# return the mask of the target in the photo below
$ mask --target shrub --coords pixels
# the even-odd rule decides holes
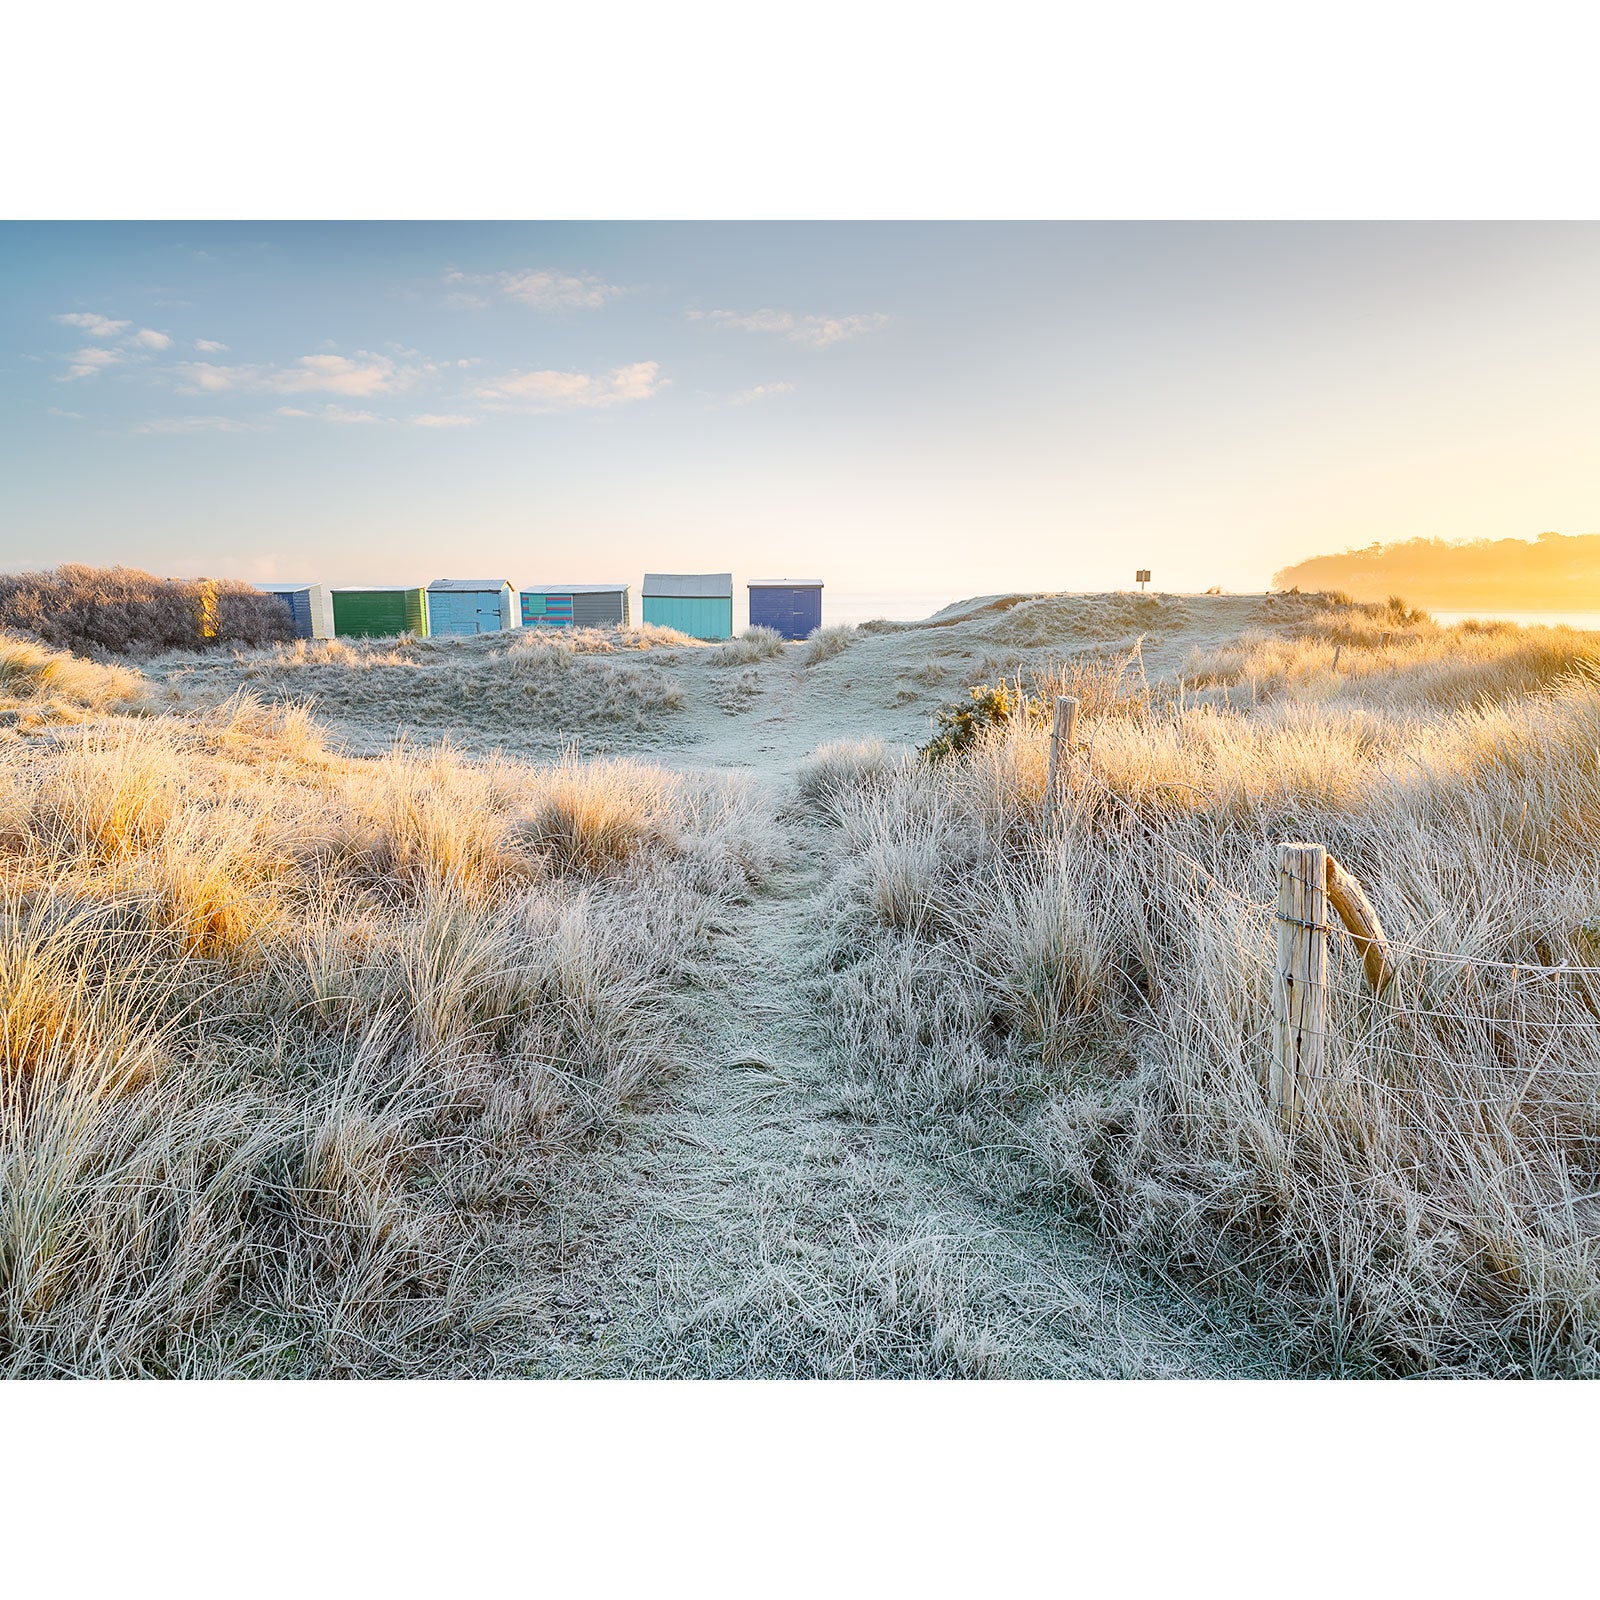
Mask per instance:
[[[168,580],[128,567],[99,568],[65,563],[53,570],[0,575],[0,625],[26,630],[50,646],[83,654],[98,652],[113,654],[203,649],[209,646],[258,646],[294,637],[289,615],[280,599],[233,580]]]
[[[970,702],[955,702],[939,708],[935,714],[936,736],[919,750],[925,760],[936,763],[969,752],[985,733],[1013,722],[1033,723],[1043,721],[1048,714],[1047,703],[1041,698],[1028,696],[1018,687],[1002,681],[995,685],[981,684],[970,687]]]

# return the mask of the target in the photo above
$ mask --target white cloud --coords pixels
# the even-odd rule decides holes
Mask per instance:
[[[793,392],[795,387],[791,382],[780,381],[774,383],[757,385],[749,389],[741,391],[734,395],[731,403],[735,405],[748,405],[774,396]]]
[[[607,407],[652,397],[667,382],[659,377],[659,364],[651,360],[617,368],[603,375],[545,370],[512,373],[477,390],[479,397],[492,403],[523,402],[535,410],[550,410]]]
[[[217,341],[205,339],[196,339],[194,343],[195,348],[204,353],[225,353],[230,348],[225,344]]]
[[[86,347],[75,351],[68,359],[70,364],[63,381],[70,381],[95,375],[106,367],[124,360],[122,354],[118,351],[101,347]]]
[[[170,336],[162,332],[146,328],[141,328],[126,340],[127,344],[154,351],[166,350],[172,343]]]
[[[188,434],[208,431],[233,432],[258,431],[257,426],[231,418],[208,416],[190,416],[155,419],[137,426],[133,431],[137,433]]]
[[[80,420],[84,420],[84,414],[51,406],[47,408],[49,414],[57,417]]]
[[[276,415],[287,417],[319,420],[337,424],[377,423],[386,420],[375,413],[365,410],[352,410],[329,401],[314,410],[285,406],[277,408]]]
[[[53,321],[85,330],[94,338],[107,339],[112,338],[126,330],[131,324],[126,321],[117,321],[95,313],[76,312],[55,315]]]
[[[626,291],[589,273],[570,274],[551,269],[521,269],[491,274],[468,274],[455,270],[446,273],[443,281],[452,286],[446,302],[463,308],[480,309],[489,303],[485,297],[463,286],[487,286],[503,296],[543,312],[597,308]]]
[[[690,311],[686,315],[692,320],[709,321],[719,326],[743,331],[779,335],[792,342],[822,348],[882,328],[890,319],[883,313],[867,313],[838,317],[798,314],[766,307],[750,313],[738,313],[730,310]]]
[[[468,415],[427,413],[414,416],[410,419],[415,426],[442,429],[451,429],[475,426],[479,419]]]
[[[210,392],[241,390],[263,390],[276,393],[328,392],[354,398],[396,392],[409,386],[426,369],[398,366],[390,357],[360,350],[355,358],[332,354],[302,355],[292,366],[223,365],[207,362],[181,362],[175,368],[182,382],[193,389]]]

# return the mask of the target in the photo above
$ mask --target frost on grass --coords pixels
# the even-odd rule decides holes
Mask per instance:
[[[330,756],[306,713],[241,698],[203,720],[117,720],[53,731],[0,751],[0,1370],[9,1375],[379,1375],[518,1370],[526,1311],[541,1293],[525,1251],[555,1161],[576,1159],[628,1099],[669,1080],[679,1065],[679,992],[700,973],[721,911],[774,866],[773,825],[747,787],[622,763],[541,768],[403,751],[367,764]]]
[[[801,781],[837,822],[846,860],[816,916],[820,979],[841,1060],[889,1116],[956,1137],[1005,1184],[1056,1195],[1152,1271],[1238,1303],[1315,1369],[1349,1373],[1600,1374],[1600,1210],[1591,1198],[1600,1095],[1594,1068],[1594,980],[1577,974],[1508,990],[1514,964],[1593,966],[1600,862],[1600,697],[1590,672],[1595,636],[1499,629],[1441,638],[1424,618],[1336,609],[1323,620],[1302,612],[1291,641],[1248,639],[1190,664],[1191,679],[1262,675],[1257,709],[1193,694],[1147,695],[1110,661],[1085,689],[1083,735],[1049,831],[1041,826],[1049,731],[1024,718],[995,727],[961,758],[882,772],[856,751],[819,752]],[[1363,1091],[1290,1140],[1265,1100],[1277,845],[1299,837],[1321,841],[1363,881],[1394,938],[1451,955],[1407,970],[1409,1006],[1375,1013],[1354,961],[1335,971],[1335,1047]],[[1346,681],[1327,692],[1335,650]]]

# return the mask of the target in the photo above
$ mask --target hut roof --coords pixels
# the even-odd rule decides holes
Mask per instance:
[[[732,598],[732,573],[708,574],[657,574],[646,573],[641,593],[647,597]]]
[[[507,579],[437,579],[427,585],[428,589],[440,591],[480,592],[493,592],[505,587],[513,587]]]
[[[522,586],[521,592],[536,594],[556,594],[617,593],[626,591],[630,586],[625,583],[542,583]]]
[[[747,588],[821,588],[825,586],[822,580],[804,579],[769,579],[765,580],[748,580]]]

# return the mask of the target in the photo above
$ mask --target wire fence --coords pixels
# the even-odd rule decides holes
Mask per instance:
[[[1071,779],[1124,816],[1159,850],[1241,909],[1275,924],[1277,943],[1271,1011],[1250,1042],[1262,1051],[1262,1079],[1289,1119],[1357,1098],[1370,1110],[1389,1109],[1398,1123],[1416,1123],[1427,1109],[1485,1113],[1502,1125],[1507,1119],[1592,1145],[1600,1158],[1600,964],[1514,959],[1443,949],[1393,936],[1383,929],[1361,887],[1320,845],[1286,845],[1280,850],[1278,899],[1267,903],[1243,893],[1174,842],[1080,760],[1071,763]],[[1052,762],[1046,818],[1053,812],[1057,774]],[[1058,700],[1057,727],[1077,725]],[[1353,895],[1357,927],[1345,921]]]

